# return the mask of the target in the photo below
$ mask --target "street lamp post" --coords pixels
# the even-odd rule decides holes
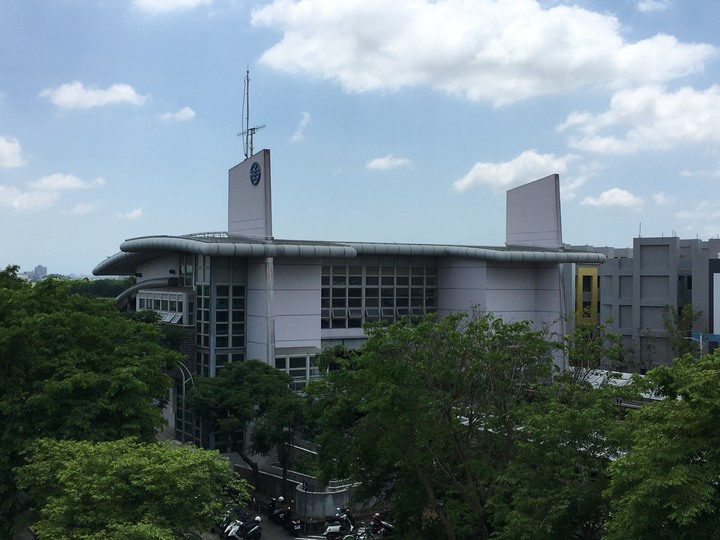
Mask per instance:
[[[186,385],[188,381],[192,383],[193,387],[195,386],[194,380],[191,372],[187,366],[182,362],[178,360],[177,363],[180,368],[181,374],[183,378],[182,385],[182,417],[181,442],[186,442],[186,426],[185,422],[186,418]]]
[[[698,342],[699,346],[699,355],[702,356],[703,354],[703,343],[704,345],[703,338],[703,333],[699,333],[698,335],[699,337],[692,336],[684,338],[686,339]]]

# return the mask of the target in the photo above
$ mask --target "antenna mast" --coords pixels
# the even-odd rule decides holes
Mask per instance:
[[[257,131],[266,127],[265,125],[250,127],[250,115],[249,92],[250,82],[249,67],[246,72],[246,76],[244,80],[243,107],[243,123],[242,125],[243,131],[236,135],[244,137],[244,155],[246,159],[254,154],[253,143],[253,139],[254,135]]]

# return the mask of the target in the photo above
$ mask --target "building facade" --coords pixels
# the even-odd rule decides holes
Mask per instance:
[[[609,331],[620,335],[629,355],[623,369],[633,371],[644,371],[658,365],[671,363],[674,357],[664,319],[664,313],[668,306],[678,313],[688,308],[699,314],[687,339],[695,342],[699,351],[706,353],[715,348],[720,327],[720,238],[705,241],[667,237],[639,237],[634,239],[632,249],[623,249],[588,247],[589,252],[603,252],[608,258],[603,264],[578,265],[576,272],[576,296],[575,309],[577,322],[607,322]]]
[[[121,243],[120,252],[97,265],[95,275],[135,275],[138,283],[118,299],[132,308],[155,310],[165,323],[183,325],[193,341],[186,372],[177,377],[176,396],[183,396],[192,375],[215,376],[228,362],[257,359],[290,373],[298,390],[319,373],[311,360],[323,347],[339,344],[357,348],[365,339],[362,324],[377,321],[394,322],[404,317],[478,310],[491,312],[508,320],[526,320],[559,336],[565,335],[567,297],[565,272],[575,264],[597,265],[606,259],[601,253],[568,250],[562,246],[558,176],[553,175],[507,192],[507,243],[501,247],[451,245],[310,241],[274,239],[272,223],[270,151],[264,150],[229,170],[228,232],[134,238]],[[212,441],[176,397],[176,438],[212,447]]]

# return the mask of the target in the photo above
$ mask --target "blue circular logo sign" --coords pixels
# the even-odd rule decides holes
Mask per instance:
[[[256,186],[260,182],[261,176],[261,170],[260,166],[258,162],[253,162],[250,169],[250,180],[252,185]]]

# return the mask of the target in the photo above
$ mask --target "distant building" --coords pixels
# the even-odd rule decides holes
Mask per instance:
[[[38,281],[47,278],[47,267],[41,265],[37,265],[33,271],[25,272],[19,274],[20,276],[25,278],[30,281]]]
[[[373,321],[396,321],[403,317],[432,313],[445,314],[478,308],[510,320],[527,320],[537,327],[548,327],[560,336],[565,333],[566,301],[563,272],[569,264],[600,264],[606,257],[600,253],[568,251],[562,244],[558,175],[553,175],[507,192],[507,239],[505,247],[488,246],[285,240],[273,238],[272,223],[270,151],[265,149],[229,170],[228,232],[134,238],[121,243],[120,252],[95,266],[95,275],[136,275],[138,283],[120,299],[139,310],[150,309],[158,312],[166,323],[183,325],[191,336],[187,373],[178,376],[176,396],[182,396],[191,374],[215,375],[227,362],[258,359],[289,373],[298,389],[318,373],[311,360],[325,346],[341,343],[353,348],[364,341],[363,323]],[[176,438],[212,446],[211,436],[183,410],[181,398],[176,401]]]
[[[673,357],[663,319],[663,312],[668,305],[679,311],[691,306],[693,311],[701,313],[687,339],[694,341],[699,349],[706,353],[715,348],[720,328],[720,239],[713,239],[706,241],[668,237],[643,237],[634,239],[632,249],[586,247],[590,252],[604,252],[608,260],[602,264],[578,265],[576,271],[575,313],[577,322],[609,322],[609,330],[622,336],[623,344],[632,352],[624,368],[642,371],[661,364],[671,364]]]

